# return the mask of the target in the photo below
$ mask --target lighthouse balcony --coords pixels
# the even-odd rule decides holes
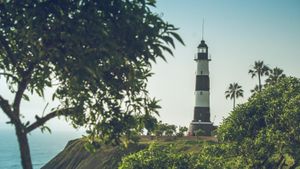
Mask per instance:
[[[195,122],[191,122],[191,124],[214,124],[211,122],[206,122],[199,121]]]

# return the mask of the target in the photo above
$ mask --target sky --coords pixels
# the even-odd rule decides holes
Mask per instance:
[[[209,48],[209,53],[212,59],[210,63],[210,99],[211,121],[218,125],[222,122],[222,119],[227,117],[232,109],[232,101],[225,99],[224,93],[230,83],[237,82],[242,86],[245,92],[243,98],[237,100],[238,104],[244,103],[251,94],[250,91],[256,85],[258,80],[256,78],[252,79],[248,71],[254,63],[254,61],[261,60],[271,68],[278,67],[284,70],[285,74],[292,76],[300,77],[300,1],[296,0],[288,0],[284,1],[280,0],[254,0],[250,1],[234,0],[157,0],[157,8],[152,10],[157,13],[165,20],[179,28],[178,32],[181,36],[185,43],[185,46],[177,44],[173,57],[166,53],[167,58],[167,62],[160,60],[153,67],[154,76],[149,79],[148,88],[151,96],[161,100],[160,105],[162,106],[159,119],[167,123],[183,126],[188,126],[192,120],[195,101],[194,91],[195,89],[195,77],[196,63],[193,59],[197,51],[197,47],[201,40],[202,36],[202,21],[204,18],[204,38]],[[33,118],[34,114],[42,112],[47,102],[51,102],[48,107],[58,105],[49,101],[51,90],[47,90],[45,98],[39,98],[35,95],[30,102],[23,102],[21,109],[26,117]],[[47,123],[54,132],[64,130],[77,132],[62,119],[55,119]],[[0,95],[12,98],[7,89],[3,77],[0,81]],[[10,128],[10,126],[4,123],[8,120],[0,110],[0,128]]]

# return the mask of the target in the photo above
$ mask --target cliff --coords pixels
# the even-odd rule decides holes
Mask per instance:
[[[83,141],[79,139],[73,140],[68,142],[68,143],[62,152],[61,152],[49,162],[44,166],[43,165],[42,169],[89,169],[93,168],[94,169],[98,168],[105,169],[110,169],[117,168],[118,164],[121,160],[122,156],[126,155],[126,154],[135,152],[142,149],[146,147],[146,144],[141,144],[129,145],[127,149],[123,149],[118,146],[103,146],[98,150],[94,153],[91,153],[85,150]]]
[[[198,139],[206,141],[216,141],[215,137],[203,137],[199,138],[195,137],[184,137],[180,138],[172,137],[163,137],[154,139],[150,137],[142,137],[139,144],[133,144],[129,145],[126,149],[119,146],[102,145],[95,153],[91,153],[85,150],[84,146],[84,142],[80,139],[69,141],[63,151],[61,152],[44,166],[43,165],[42,169],[112,169],[117,168],[119,163],[124,155],[136,152],[145,148],[152,142],[156,142],[162,144],[176,143],[176,146],[180,146],[182,150],[187,151],[196,151],[200,148],[199,144],[194,144],[199,141]]]

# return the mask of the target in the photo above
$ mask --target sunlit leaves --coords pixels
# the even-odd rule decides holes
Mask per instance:
[[[198,153],[189,155],[183,152],[175,151],[173,147],[152,145],[147,149],[141,151],[127,156],[123,158],[120,168],[210,168],[208,169],[222,168],[299,168],[300,156],[300,149],[298,145],[300,144],[300,127],[299,123],[300,119],[300,80],[292,77],[281,78],[275,83],[271,85],[267,85],[262,91],[250,97],[247,102],[238,106],[232,112],[223,122],[217,131],[218,138],[218,142],[210,144],[198,144],[202,147]],[[157,135],[162,135],[166,133],[168,125],[159,122],[154,133]]]
[[[196,162],[195,158],[192,158],[191,154],[185,153],[178,153],[178,150],[176,150],[175,145],[162,145],[152,144],[148,147],[150,148],[145,149],[133,154],[129,155],[122,159],[122,163],[120,164],[119,169],[141,169],[146,168],[151,169],[164,168],[162,169],[175,168],[181,168],[190,169],[195,168],[195,164]]]
[[[233,154],[242,157],[241,159],[249,167],[261,168],[262,166],[269,168],[279,167],[283,165],[290,167],[300,161],[298,144],[300,143],[300,127],[299,123],[300,119],[300,79],[290,77],[286,78],[283,77],[278,80],[278,82],[268,86],[260,92],[250,98],[247,103],[240,105],[233,111],[229,117],[225,119],[223,123],[218,130],[218,140],[225,144],[233,145],[234,142],[241,149]]]

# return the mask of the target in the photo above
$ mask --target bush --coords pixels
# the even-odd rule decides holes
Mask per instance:
[[[120,168],[124,169],[143,168],[155,169],[156,168],[184,168],[188,169],[193,168],[206,168],[210,169],[219,168],[300,168],[300,88],[300,79],[290,77],[281,79],[279,82],[273,85],[269,85],[261,91],[250,97],[247,102],[238,106],[231,113],[229,117],[225,119],[217,131],[218,143],[210,143],[198,144],[202,147],[197,154],[189,154],[178,151],[172,146],[165,146],[151,145],[149,148],[123,158]]]
[[[280,168],[284,166],[287,168],[294,167],[299,165],[300,159],[300,136],[300,127],[299,123],[300,119],[300,79],[290,77],[288,78],[284,78],[274,85],[268,85],[265,89],[249,98],[248,102],[238,106],[223,123],[218,130],[218,140],[223,144],[228,144],[227,155],[236,157],[236,159],[240,160],[250,168]]]
[[[151,169],[170,169],[168,168],[177,169],[192,169],[196,167],[192,164],[196,164],[196,158],[191,155],[191,154],[179,152],[176,149],[172,144],[168,145],[164,145],[152,144],[148,148],[133,154],[126,156],[122,159],[122,163],[120,164],[119,169],[146,169],[144,168]]]

